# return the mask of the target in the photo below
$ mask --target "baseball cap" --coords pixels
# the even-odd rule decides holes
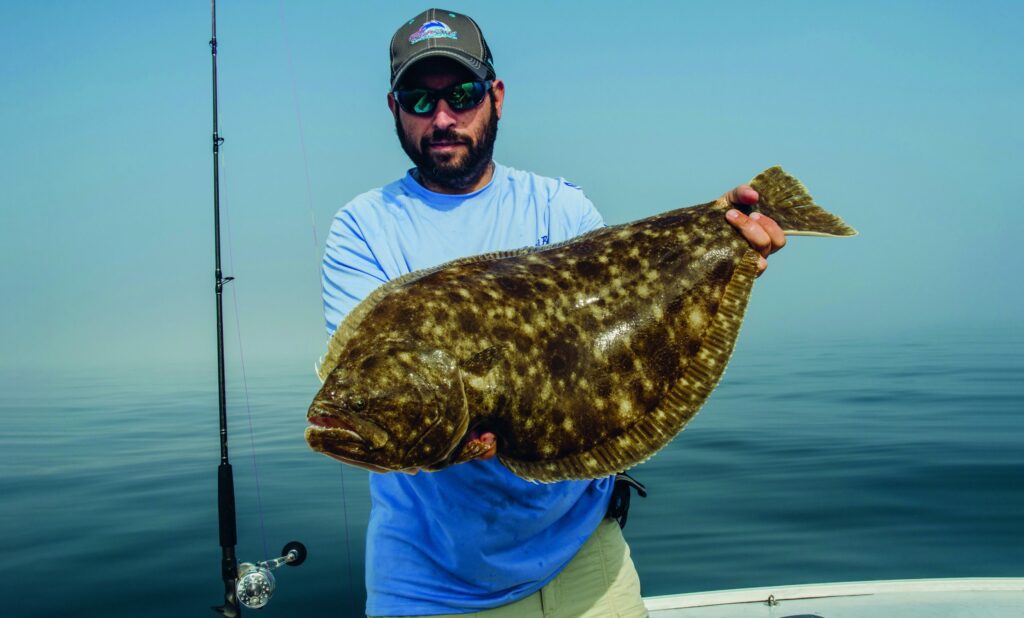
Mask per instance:
[[[441,9],[431,8],[404,23],[393,36],[390,48],[391,70],[391,88],[396,88],[407,70],[415,63],[429,57],[446,57],[456,60],[481,80],[494,79],[493,58],[479,26],[469,16]]]

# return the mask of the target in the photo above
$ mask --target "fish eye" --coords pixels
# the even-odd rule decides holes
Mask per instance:
[[[367,405],[365,399],[358,397],[351,400],[350,404],[350,408],[354,411],[361,411],[365,410]]]

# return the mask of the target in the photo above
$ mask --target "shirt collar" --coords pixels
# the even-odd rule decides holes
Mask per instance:
[[[494,161],[494,169],[490,181],[483,187],[474,192],[463,194],[452,194],[440,193],[429,190],[417,181],[414,175],[416,168],[410,168],[402,179],[402,185],[406,191],[422,198],[429,204],[443,204],[450,207],[460,204],[468,200],[482,195],[491,190],[495,183],[496,178],[503,173],[503,166]]]

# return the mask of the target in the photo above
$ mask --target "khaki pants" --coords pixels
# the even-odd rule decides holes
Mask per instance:
[[[617,521],[605,519],[568,565],[557,577],[532,595],[511,604],[479,612],[434,616],[430,618],[640,618],[648,615],[641,599],[639,579]]]

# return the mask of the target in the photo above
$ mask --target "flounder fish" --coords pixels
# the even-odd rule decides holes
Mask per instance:
[[[309,409],[306,439],[311,448],[342,461],[379,472],[419,469],[435,471],[476,457],[488,449],[471,432],[490,431],[498,436],[498,459],[518,477],[542,482],[599,478],[640,464],[669,443],[696,414],[721,378],[733,349],[756,275],[759,256],[723,216],[732,205],[723,200],[675,210],[634,222],[602,228],[560,244],[463,258],[396,278],[370,293],[339,325],[318,372],[324,383]],[[760,194],[760,203],[745,210],[764,213],[791,235],[852,236],[856,231],[817,205],[800,182],[776,166],[758,175],[750,184]]]

